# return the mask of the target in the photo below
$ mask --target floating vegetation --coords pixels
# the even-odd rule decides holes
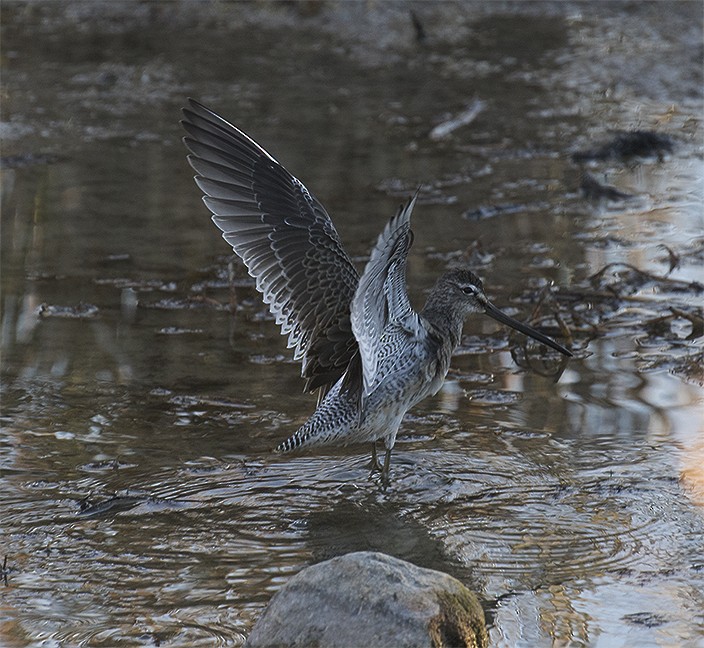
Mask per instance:
[[[194,334],[198,335],[204,333],[203,329],[199,328],[189,328],[173,326],[169,326],[167,327],[163,327],[158,330],[156,334],[163,335],[189,335]]]
[[[657,287],[663,291],[684,293],[701,294],[704,290],[704,284],[694,281],[688,282],[660,276],[641,270],[629,263],[609,263],[589,278],[591,285],[600,290],[605,290],[616,296],[621,296],[625,294],[632,294],[644,287]]]
[[[591,200],[600,200],[602,199],[614,201],[620,201],[632,198],[632,194],[625,193],[610,185],[602,184],[591,174],[585,172],[581,175],[580,182],[580,189],[585,198]]]
[[[499,405],[504,405],[519,402],[523,397],[523,393],[510,391],[485,388],[476,388],[478,389],[467,390],[466,394],[468,399],[475,405],[484,405],[492,407]]]
[[[626,161],[636,158],[652,158],[663,159],[665,153],[671,153],[674,148],[674,141],[670,136],[652,131],[639,130],[631,131],[616,131],[613,138],[596,148],[576,152],[571,156],[574,162],[617,160]]]
[[[162,310],[183,310],[208,307],[218,310],[228,310],[229,306],[216,299],[199,295],[182,298],[177,297],[161,299],[155,302],[145,303],[142,305],[147,308]]]
[[[145,291],[176,292],[178,285],[173,281],[164,281],[156,279],[134,279],[122,277],[114,278],[97,278],[93,280],[96,285],[106,285],[113,286],[117,288],[128,288],[141,291]]]
[[[545,202],[534,202],[529,204],[519,203],[510,203],[482,206],[465,211],[462,215],[465,219],[472,221],[477,221],[504,215],[529,212],[535,212],[549,209],[549,204]]]
[[[43,303],[37,309],[36,313],[39,318],[47,318],[51,317],[58,318],[83,319],[91,319],[96,317],[99,313],[99,309],[96,305],[80,303],[75,306],[62,306]]]
[[[537,296],[535,310],[529,322],[550,335],[561,334],[570,341],[570,346],[579,356],[579,347],[586,349],[589,340],[602,338],[623,336],[624,332],[631,331],[636,344],[635,361],[639,371],[667,370],[683,379],[700,384],[704,383],[704,351],[692,343],[704,341],[704,309],[691,303],[692,299],[704,293],[704,284],[696,281],[684,281],[654,274],[625,263],[612,263],[605,266],[582,282],[558,291],[545,289]],[[551,312],[550,316],[538,320],[535,315],[541,310]],[[668,294],[668,300],[653,299],[653,294]],[[531,369],[538,371],[534,364],[535,356],[531,356]],[[525,367],[524,362],[514,356],[517,363]]]
[[[697,384],[701,386],[704,385],[704,351],[703,351],[669,363],[668,368],[670,372],[683,380]],[[663,363],[668,362],[668,358],[662,358]]]

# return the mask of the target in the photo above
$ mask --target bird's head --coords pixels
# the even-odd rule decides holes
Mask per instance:
[[[485,294],[482,282],[474,273],[465,268],[459,268],[449,271],[440,277],[433,292],[442,296],[442,300],[446,308],[452,309],[464,318],[471,313],[484,313],[499,322],[515,329],[526,335],[535,339],[567,356],[573,355],[569,350],[535,329],[511,317],[492,304]]]

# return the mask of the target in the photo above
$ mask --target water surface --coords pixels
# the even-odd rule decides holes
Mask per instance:
[[[0,559],[7,555],[0,596],[0,644],[11,646],[240,645],[270,597],[306,564],[351,551],[370,548],[451,573],[478,592],[488,614],[492,643],[499,646],[698,646],[704,639],[704,400],[700,320],[704,278],[701,98],[675,63],[688,56],[696,75],[697,15],[695,3],[683,3],[669,19],[644,9],[572,4],[564,11],[463,15],[452,38],[428,12],[425,42],[417,43],[404,11],[390,11],[388,45],[344,29],[344,12],[309,16],[293,7],[238,23],[237,5],[222,7],[188,29],[166,11],[128,23],[72,23],[62,12],[3,5],[2,398]],[[577,357],[565,366],[485,318],[470,319],[445,387],[406,416],[394,455],[392,485],[387,491],[367,475],[368,447],[332,448],[296,457],[269,452],[314,410],[315,397],[302,394],[298,368],[242,267],[234,263],[200,200],[180,141],[179,110],[188,95],[202,99],[247,131],[301,179],[328,208],[352,257],[362,266],[373,240],[399,204],[422,183],[409,270],[412,297],[419,305],[435,277],[455,261],[470,262],[496,305],[559,336],[562,319]],[[570,155],[610,140],[613,130],[636,128],[666,133],[676,142],[668,155],[576,165]],[[578,189],[583,170],[634,197],[624,201],[586,200]],[[486,105],[473,122],[437,141],[428,134],[479,98]],[[621,63],[649,56],[659,63],[634,74]],[[324,21],[341,21],[338,37]]]

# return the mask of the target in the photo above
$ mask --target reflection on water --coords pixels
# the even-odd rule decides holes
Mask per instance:
[[[354,550],[374,549],[451,573],[481,594],[495,645],[695,645],[702,635],[704,600],[704,426],[697,282],[704,283],[700,96],[665,65],[663,84],[613,78],[613,61],[589,68],[593,46],[620,24],[611,52],[615,60],[642,46],[629,32],[631,22],[655,20],[647,12],[625,17],[614,10],[548,18],[489,15],[474,22],[464,41],[441,43],[429,16],[421,49],[411,40],[375,48],[321,36],[314,48],[294,28],[194,31],[191,40],[156,11],[148,30],[121,28],[96,46],[89,34],[42,22],[43,12],[12,8],[3,19],[3,155],[12,156],[2,171],[2,392],[0,560],[7,554],[7,586],[0,580],[0,642],[4,645],[240,645],[270,596],[306,564]],[[387,217],[421,181],[427,191],[416,211],[409,281],[417,301],[449,262],[465,259],[483,276],[491,300],[527,320],[540,294],[545,327],[556,326],[550,312],[564,313],[578,354],[558,377],[548,361],[490,321],[470,321],[444,390],[406,416],[394,456],[393,483],[385,492],[367,475],[367,448],[330,449],[301,456],[277,456],[269,452],[315,408],[271,318],[210,222],[184,160],[177,112],[188,94],[204,99],[258,138],[326,203],[350,252],[360,263]],[[630,201],[584,200],[571,154],[601,142],[612,128],[655,129],[676,136],[677,146],[663,161],[599,162],[588,170],[597,180],[634,196]],[[459,113],[476,97],[485,109],[442,142],[429,138],[433,128]],[[664,280],[639,283],[621,265],[593,279],[609,263],[627,264]],[[664,38],[683,17],[675,12],[651,38]],[[521,27],[535,34],[518,57]],[[27,42],[27,24],[47,36]]]

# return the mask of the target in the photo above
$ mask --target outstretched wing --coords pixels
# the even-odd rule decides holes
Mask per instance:
[[[198,102],[189,99],[188,107],[183,109],[182,125],[189,135],[183,141],[191,153],[187,158],[197,174],[195,181],[205,195],[203,199],[225,239],[243,260],[283,334],[288,334],[288,348],[295,348],[294,357],[303,361],[302,373],[308,390],[331,386],[342,376],[358,347],[351,330],[350,307],[358,282],[358,274],[343,248],[337,232],[325,209],[309,192],[304,185],[247,135]]]
[[[406,284],[406,264],[413,237],[410,227],[410,218],[418,193],[391,219],[379,237],[360,280],[352,304],[351,315],[352,329],[359,346],[362,364],[364,395],[368,395],[372,390],[377,374],[379,358],[381,354],[382,334],[390,325],[411,335],[420,334],[422,329],[418,314],[412,309],[408,296]]]

